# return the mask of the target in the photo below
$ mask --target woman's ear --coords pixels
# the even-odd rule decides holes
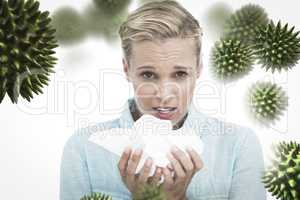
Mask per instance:
[[[129,66],[125,58],[122,58],[123,68],[124,73],[125,73],[127,81],[130,82],[129,70]]]

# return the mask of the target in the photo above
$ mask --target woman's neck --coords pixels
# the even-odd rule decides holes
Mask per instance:
[[[133,99],[131,103],[130,102],[129,107],[133,120],[135,121],[137,120],[143,115],[139,110],[134,99]],[[185,121],[188,115],[188,111],[183,118],[176,124],[173,126],[173,130],[175,130],[181,128]]]

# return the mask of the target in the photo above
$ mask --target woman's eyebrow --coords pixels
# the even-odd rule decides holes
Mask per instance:
[[[137,68],[138,70],[141,69],[155,69],[155,67],[151,66],[141,66]]]
[[[176,65],[175,64],[174,69],[187,69],[188,70],[193,68],[186,66]],[[155,67],[151,66],[141,66],[137,68],[138,70],[141,69],[155,69]]]
[[[191,69],[193,68],[186,66],[176,65],[175,64],[174,69],[188,69],[186,70]]]

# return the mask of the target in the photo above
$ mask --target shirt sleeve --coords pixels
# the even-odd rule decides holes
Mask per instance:
[[[85,141],[81,135],[76,133],[72,136],[71,136],[65,145],[63,152],[61,163],[60,176],[60,200],[79,200],[85,195],[91,193],[91,187],[87,164],[85,157],[85,153],[84,147]]]
[[[231,188],[229,195],[229,200],[255,200],[253,199],[262,200],[266,200],[266,191],[262,182],[261,179],[264,169],[264,163],[262,151],[260,143],[255,133],[251,129],[247,129],[246,134],[243,134],[244,136],[241,143],[237,149],[237,154],[236,159],[234,163],[234,167]]]

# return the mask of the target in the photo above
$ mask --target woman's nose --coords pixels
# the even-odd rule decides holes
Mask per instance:
[[[160,84],[159,83],[157,92],[156,96],[161,99],[163,100],[167,98],[174,97],[175,97],[177,92],[178,92],[179,88],[175,83],[169,82],[164,82]]]

